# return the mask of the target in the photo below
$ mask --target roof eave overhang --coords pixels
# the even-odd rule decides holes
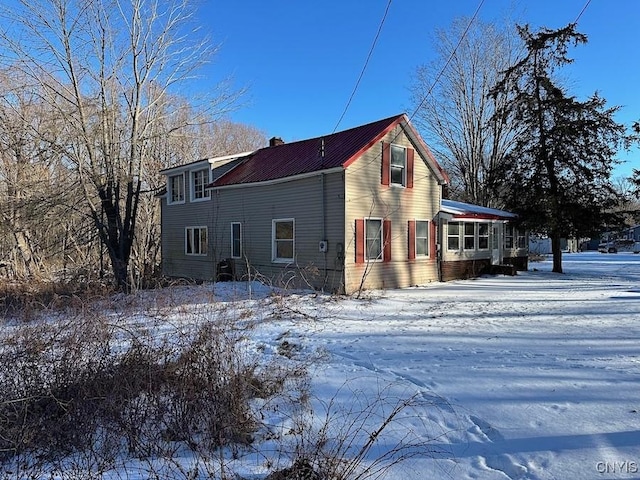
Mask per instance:
[[[347,160],[343,163],[344,169],[350,165],[369,149],[379,142],[394,128],[398,125],[402,125],[405,131],[414,145],[420,153],[421,157],[426,159],[428,165],[434,174],[439,185],[445,185],[449,183],[449,179],[447,174],[438,163],[432,153],[411,124],[406,114],[402,114],[381,132]]]
[[[344,167],[341,166],[332,168],[284,177],[268,180],[253,182],[248,182],[223,185],[218,185],[214,182],[206,186],[207,189],[212,190],[222,190],[247,187],[256,186],[265,186],[303,179],[321,175],[334,173],[343,171]]]

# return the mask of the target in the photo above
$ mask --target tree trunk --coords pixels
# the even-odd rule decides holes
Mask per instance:
[[[562,257],[561,242],[561,238],[559,233],[553,232],[551,235],[552,252],[553,260],[553,265],[552,272],[557,273],[563,273],[562,266]]]

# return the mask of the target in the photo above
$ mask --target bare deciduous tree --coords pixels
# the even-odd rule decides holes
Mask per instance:
[[[178,87],[192,78],[217,50],[210,40],[199,36],[188,0],[19,0],[20,8],[4,9],[3,16],[12,18],[11,31],[3,31],[3,39],[12,55],[9,59],[41,93],[43,102],[56,121],[61,133],[55,137],[41,138],[74,172],[81,187],[83,202],[108,253],[116,284],[125,291],[130,288],[129,268],[141,199],[146,190],[145,183],[151,161],[151,145],[155,138],[167,137],[185,127],[207,122],[233,105],[239,93],[224,87],[198,103],[190,101],[188,117],[179,115],[187,104],[171,101]],[[174,122],[172,118],[183,118],[183,123]]]
[[[412,101],[416,108],[415,123],[421,130],[437,158],[449,173],[451,178],[451,195],[457,199],[485,206],[500,207],[494,191],[499,180],[495,174],[518,131],[516,125],[508,123],[506,117],[499,114],[504,108],[509,93],[493,98],[489,97],[489,93],[498,80],[500,73],[508,67],[515,58],[521,44],[515,31],[508,26],[499,27],[497,23],[482,23],[476,20],[469,26],[469,19],[459,18],[454,21],[448,30],[438,30],[434,45],[438,56],[432,62],[418,67],[411,87]]]

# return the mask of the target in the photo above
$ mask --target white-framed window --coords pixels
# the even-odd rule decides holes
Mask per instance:
[[[523,229],[518,229],[517,232],[517,248],[522,249],[526,248],[527,246],[527,240],[526,231]]]
[[[459,222],[449,222],[447,226],[447,250],[460,250],[460,235],[461,227]]]
[[[393,185],[406,186],[407,154],[406,148],[392,144],[390,147],[390,184]]]
[[[478,249],[483,250],[487,250],[489,247],[489,223],[478,223]]]
[[[231,258],[242,258],[242,226],[240,222],[231,222]]]
[[[272,260],[275,262],[291,262],[294,260],[295,250],[295,219],[291,218],[286,219],[276,219],[272,220]]]
[[[209,181],[209,175],[210,169],[204,168],[205,169],[196,170],[191,172],[191,200],[194,201],[204,200],[210,198],[210,192],[205,188]]]
[[[415,251],[416,257],[429,257],[429,221],[416,220],[415,225]]]
[[[208,231],[206,226],[199,226],[195,227],[185,227],[185,251],[186,255],[202,256],[207,255],[208,247]]]
[[[513,225],[509,224],[506,224],[504,228],[504,245],[506,249],[510,249],[514,247],[514,229]]]
[[[382,227],[383,223],[382,219],[370,218],[365,218],[365,260],[383,260],[383,234]]]
[[[168,201],[169,204],[173,204],[184,203],[185,199],[184,179],[184,175],[183,173],[175,175],[169,176],[168,182],[169,184],[168,188],[169,192]]]
[[[464,236],[464,250],[475,250],[475,228],[476,224],[471,222],[463,222]]]

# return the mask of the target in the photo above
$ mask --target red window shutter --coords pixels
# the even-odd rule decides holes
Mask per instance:
[[[391,261],[391,238],[392,240],[391,231],[391,220],[383,220],[383,243],[384,247],[383,256],[383,261],[387,262]]]
[[[430,234],[429,243],[429,257],[435,257],[437,250],[437,227],[435,221],[430,221],[430,227],[429,236]]]
[[[407,156],[406,175],[406,188],[413,188],[414,178],[414,149],[408,147],[406,151]]]
[[[411,261],[416,258],[416,248],[415,250],[416,242],[416,224],[415,220],[408,220],[408,257]]]
[[[364,219],[355,219],[355,263],[364,263],[365,254],[365,238]]]
[[[390,143],[382,142],[382,162],[381,181],[382,185],[390,185]]]

